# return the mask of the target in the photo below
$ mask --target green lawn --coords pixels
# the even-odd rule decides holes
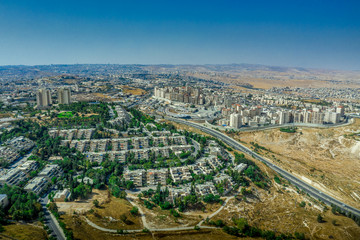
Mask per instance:
[[[74,115],[71,111],[69,112],[62,112],[58,114],[58,118],[72,118]]]

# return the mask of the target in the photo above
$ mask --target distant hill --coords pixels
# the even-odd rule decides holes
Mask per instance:
[[[115,74],[179,74],[204,79],[224,82],[238,86],[249,84],[257,88],[270,88],[273,86],[299,86],[322,87],[360,87],[360,71],[351,71],[333,70],[296,67],[270,66],[257,64],[246,64],[214,64],[196,65],[184,64],[180,65],[162,64],[153,65],[135,64],[62,64],[27,66],[22,65],[14,66],[0,66],[0,80],[27,79],[32,79],[66,74],[82,76],[90,76]]]

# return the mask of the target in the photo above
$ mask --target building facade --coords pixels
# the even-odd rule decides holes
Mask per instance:
[[[68,88],[60,88],[58,91],[58,103],[61,104],[70,104],[71,102],[71,90]]]
[[[37,107],[38,109],[50,107],[52,103],[51,94],[50,90],[46,89],[40,89],[37,93],[36,95],[37,99]]]

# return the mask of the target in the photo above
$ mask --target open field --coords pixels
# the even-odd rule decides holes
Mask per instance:
[[[131,87],[129,86],[123,86],[125,85],[121,86],[121,88],[124,94],[140,95],[142,95],[146,94],[146,91],[142,89],[138,88]]]
[[[75,239],[86,240],[96,240],[100,239],[105,240],[114,240],[118,239],[125,240],[132,240],[136,239],[143,240],[165,240],[174,240],[178,239],[193,240],[212,240],[221,239],[225,240],[232,239],[239,239],[235,237],[225,233],[220,229],[213,229],[209,230],[207,229],[183,231],[160,232],[148,233],[131,233],[123,235],[116,234],[103,232],[93,228],[89,225],[80,217],[76,215],[70,216],[66,215],[62,217],[67,226],[71,227],[74,233]],[[253,239],[251,238],[245,238],[248,239]]]
[[[71,228],[74,234],[74,238],[76,239],[87,240],[96,240],[100,239],[104,240],[125,239],[144,239],[148,240],[152,239],[151,235],[149,234],[143,233],[139,233],[135,238],[135,234],[131,234],[123,236],[123,235],[114,234],[101,231],[96,229],[92,227],[83,220],[82,216],[76,215],[69,215],[68,214],[61,216],[61,217],[68,227]]]
[[[75,115],[71,112],[61,112],[58,114],[58,118],[70,118],[74,116]]]
[[[122,100],[119,98],[114,98],[106,94],[100,93],[93,93],[93,95],[97,98],[102,100],[100,101],[109,101],[107,102],[111,101],[110,102]]]
[[[105,228],[112,229],[142,229],[143,227],[139,216],[133,216],[130,212],[132,206],[127,200],[123,199],[116,198],[112,196],[109,200],[102,204],[101,203],[99,208],[93,207],[94,213],[86,213],[86,217],[97,225]],[[123,216],[126,216],[126,221],[121,220]]]
[[[36,240],[47,239],[47,234],[45,230],[43,228],[41,224],[33,223],[35,224],[16,224],[4,225],[5,231],[0,234],[2,234],[10,237],[12,238],[7,238],[0,235],[0,239],[10,239],[29,240]]]
[[[81,94],[76,94],[72,95],[72,98],[77,101],[95,101],[112,102],[121,100],[121,98],[113,98],[110,96],[106,94],[100,93],[79,93]]]
[[[281,167],[293,173],[303,180],[310,183],[321,190],[355,207],[360,208],[360,163],[359,159],[360,153],[360,142],[351,134],[357,133],[360,126],[360,120],[356,119],[355,123],[347,126],[327,129],[320,129],[299,127],[296,133],[286,133],[282,132],[278,129],[252,132],[245,132],[239,133],[233,137],[250,147],[254,147],[249,143],[253,142],[262,146],[269,150],[259,150],[261,154],[265,156]]]
[[[109,197],[108,192],[107,190],[101,190],[93,189],[93,191],[87,199],[74,201],[70,202],[57,202],[58,210],[60,212],[68,214],[73,214],[74,212],[81,213],[85,213],[91,209],[94,205],[93,204],[93,200],[98,200],[100,204],[102,204],[109,201]]]
[[[180,213],[181,217],[177,218],[171,215],[169,210],[163,210],[162,211],[160,207],[155,207],[151,210],[147,209],[143,204],[137,201],[137,203],[145,213],[147,223],[148,223],[149,227],[154,228],[161,228],[180,227],[184,227],[193,226],[197,224],[202,218],[202,216],[200,219],[199,215],[196,215]]]

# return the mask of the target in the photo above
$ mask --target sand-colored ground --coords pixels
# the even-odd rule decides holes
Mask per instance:
[[[318,188],[356,207],[360,207],[360,142],[353,137],[343,135],[359,132],[360,120],[357,118],[354,124],[342,127],[325,129],[305,128],[298,128],[297,133],[284,133],[279,131],[279,129],[273,129],[264,131],[248,132],[239,133],[233,137],[251,147],[250,142],[255,142],[271,151],[260,150],[261,154],[272,160],[275,163]]]
[[[145,233],[131,233],[124,235],[103,232],[93,228],[84,221],[81,217],[74,215],[73,216],[66,215],[63,219],[67,226],[70,226],[74,233],[74,238],[82,240],[96,240],[100,239],[105,240],[113,240],[117,239],[126,240],[132,240],[136,239],[143,240],[175,240],[179,239],[190,240],[215,240],[220,239],[224,240],[233,239],[239,239],[236,237],[232,236],[225,233],[220,229],[209,230],[207,229],[184,231],[163,232]],[[251,238],[244,238],[249,240],[253,238]]]
[[[100,207],[93,207],[93,213],[87,213],[86,217],[97,225],[109,229],[142,229],[143,227],[141,220],[139,215],[132,215],[130,212],[133,206],[126,200],[117,198],[111,196],[107,202],[100,204]],[[125,223],[122,219],[123,216],[126,216],[126,220]]]
[[[59,212],[60,212],[72,215],[74,212],[79,213],[85,213],[89,211],[94,205],[92,200],[98,200],[100,204],[104,204],[104,203],[108,202],[109,197],[110,197],[107,190],[101,190],[93,189],[93,191],[87,199],[68,202],[58,202],[56,203],[58,207]]]
[[[245,70],[240,68],[238,69],[235,68],[231,70],[224,70],[222,74],[215,75],[204,72],[200,72],[192,73],[188,72],[187,75],[189,75],[200,78],[214,81],[218,81],[241,87],[247,85],[251,85],[255,88],[269,89],[273,87],[310,87],[314,88],[318,87],[339,88],[343,88],[348,87],[355,88],[359,87],[359,81],[358,83],[359,73],[357,72],[329,71],[324,71],[313,69],[309,69],[304,71],[300,71],[297,69],[290,68],[284,69],[251,69]]]
[[[246,218],[251,226],[256,226],[264,230],[270,230],[281,233],[287,233],[294,234],[295,232],[304,233],[308,239],[360,239],[360,228],[355,222],[348,218],[340,215],[335,215],[329,210],[324,210],[324,206],[306,195],[299,192],[292,186],[284,187],[283,184],[287,185],[286,181],[282,179],[284,183],[278,184],[273,181],[273,187],[268,191],[258,189],[253,187],[253,194],[249,196],[244,200],[241,195],[234,199],[230,200],[227,206],[217,215],[212,219],[215,220],[221,219],[231,226],[232,222],[232,218],[237,218],[241,217]],[[317,223],[317,217],[320,213],[324,218],[325,223]],[[301,208],[300,204],[303,200],[307,205]]]
[[[146,91],[142,89],[128,86],[124,85],[119,85],[115,87],[122,89],[123,93],[126,94],[138,95],[142,95],[146,94]]]
[[[1,239],[9,239],[30,240],[43,240],[47,239],[47,234],[43,227],[40,223],[34,223],[32,224],[13,224],[5,225],[4,227],[5,231],[1,233],[0,238]]]
[[[143,210],[146,216],[146,220],[147,220],[149,226],[153,228],[161,228],[180,227],[184,227],[193,226],[197,224],[202,218],[202,216],[200,219],[199,215],[187,215],[180,213],[182,217],[176,218],[170,214],[169,210],[162,210],[158,207],[155,207],[151,210],[148,209],[144,207],[142,207]]]
[[[81,94],[76,94],[72,95],[72,98],[77,101],[99,101],[110,102],[119,101],[122,99],[120,98],[113,98],[110,96],[106,94],[100,93],[79,93]]]

